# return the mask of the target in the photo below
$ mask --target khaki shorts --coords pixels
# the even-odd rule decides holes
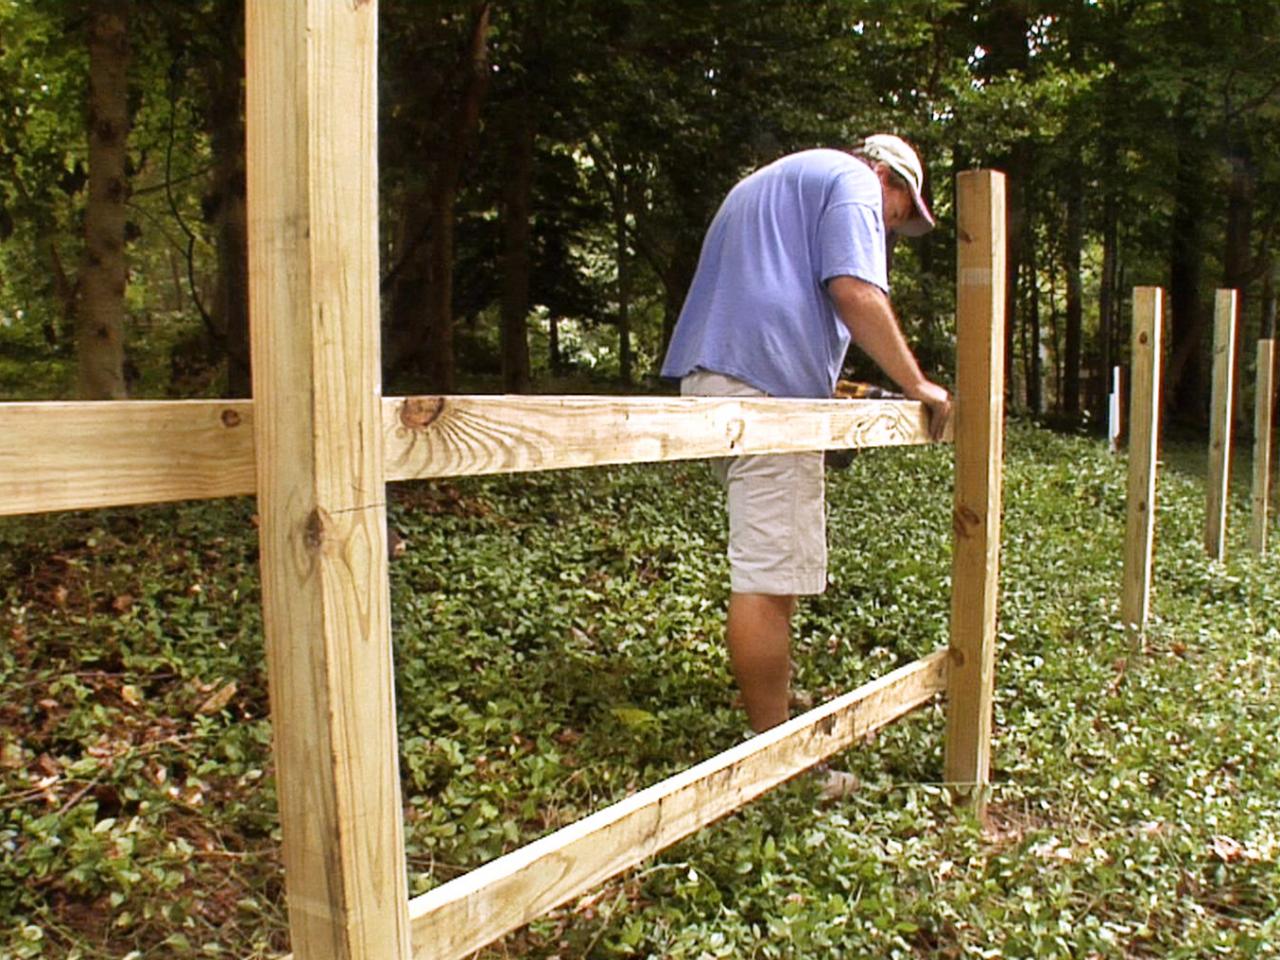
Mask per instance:
[[[810,595],[824,592],[827,580],[827,553],[825,528],[824,462],[821,450],[794,454],[754,455],[711,460],[712,468],[727,491],[729,522],[729,555],[732,592],[777,595]],[[719,396],[767,396],[762,391],[734,378],[707,371],[696,371],[681,380],[682,395]]]

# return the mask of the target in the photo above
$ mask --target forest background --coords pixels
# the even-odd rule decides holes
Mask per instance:
[[[1013,409],[1095,423],[1105,404],[1106,371],[1127,356],[1129,288],[1139,283],[1167,286],[1170,312],[1165,404],[1173,422],[1202,425],[1208,400],[1207,319],[1215,286],[1241,290],[1240,339],[1244,344],[1274,328],[1276,227],[1280,220],[1280,9],[1275,5],[1208,0],[827,2],[624,0],[459,3],[436,0],[383,0],[380,10],[380,140],[384,381],[388,393],[658,390],[656,371],[696,262],[702,235],[723,194],[744,172],[798,148],[850,145],[867,132],[895,131],[918,145],[941,228],[895,250],[894,296],[906,330],[928,368],[946,370],[953,354],[953,173],[993,166],[1009,174],[1008,385]],[[0,398],[247,396],[250,390],[244,173],[243,0],[2,0],[0,29]],[[853,375],[876,376],[853,356]]]
[[[740,174],[789,151],[892,129],[920,146],[940,229],[895,251],[894,294],[908,335],[931,371],[952,364],[954,330],[954,172],[992,166],[1009,174],[1009,397],[1012,410],[1079,426],[1098,424],[1107,367],[1126,358],[1132,285],[1169,288],[1168,421],[1192,435],[1163,446],[1154,617],[1140,650],[1116,614],[1124,525],[1125,464],[1098,441],[1012,419],[1008,432],[994,794],[985,824],[957,815],[940,784],[943,714],[937,705],[838,759],[864,786],[842,809],[818,806],[811,782],[785,788],[510,937],[486,957],[1275,957],[1280,949],[1280,732],[1277,728],[1278,555],[1207,561],[1203,548],[1207,319],[1215,286],[1241,290],[1241,410],[1251,410],[1252,338],[1274,328],[1275,241],[1280,215],[1280,5],[1203,0],[1014,2],[594,0],[491,3],[381,0],[380,56],[383,352],[385,391],[658,392],[656,369],[716,204]],[[0,525],[0,952],[20,958],[278,957],[287,947],[252,498],[15,518]],[[393,486],[387,514],[409,545],[391,566],[399,734],[409,892],[415,896],[741,739],[720,632],[727,583],[720,504],[707,470],[679,463]],[[213,397],[249,394],[242,1],[226,0],[0,0],[0,399]],[[952,470],[946,447],[879,450],[830,473],[833,588],[799,613],[797,693],[824,700],[946,642]],[[1234,543],[1243,543],[1244,485],[1236,484]]]

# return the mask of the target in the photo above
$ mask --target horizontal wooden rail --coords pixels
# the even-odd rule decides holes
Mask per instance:
[[[413,955],[420,960],[451,960],[465,956],[744,805],[762,793],[918,707],[946,689],[951,653],[942,649],[810,711],[410,901]]]
[[[381,413],[388,481],[819,449],[861,448],[929,442],[923,405],[912,401],[550,396],[383,397]],[[0,403],[0,516],[251,494],[255,491],[253,403],[246,400]]]
[[[775,399],[771,398],[459,396],[383,400],[388,476],[396,479],[497,473],[762,453],[928,443],[927,418],[921,404],[911,401]]]
[[[0,403],[0,514],[7,515],[253,494],[256,484],[251,400],[193,400],[189,401],[135,401]]]

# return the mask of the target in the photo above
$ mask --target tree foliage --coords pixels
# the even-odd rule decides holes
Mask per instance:
[[[925,159],[942,228],[919,242],[897,245],[893,283],[904,325],[930,368],[949,365],[953,311],[951,177],[957,169],[990,164],[1009,173],[1011,279],[1008,294],[1011,401],[1041,413],[1097,410],[1107,369],[1127,352],[1126,289],[1140,282],[1170,287],[1173,335],[1170,396],[1176,412],[1194,421],[1204,404],[1205,314],[1215,285],[1242,289],[1244,334],[1261,330],[1280,209],[1280,83],[1272,66],[1280,39],[1277,9],[1222,0],[911,0],[903,3],[628,0],[489,2],[383,0],[381,7],[380,123],[385,369],[395,389],[609,389],[620,379],[652,380],[695,266],[703,232],[723,194],[742,173],[794,149],[850,143],[871,130],[895,130],[915,141]],[[131,2],[128,276],[125,345],[133,395],[245,393],[248,377],[243,193],[242,2],[204,0],[173,10]],[[62,396],[73,392],[74,317],[88,184],[86,3],[1,3],[0,340],[6,349],[0,380],[8,396]]]

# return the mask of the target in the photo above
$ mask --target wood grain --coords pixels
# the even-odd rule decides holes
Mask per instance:
[[[411,902],[414,954],[420,960],[453,960],[467,955],[573,897],[596,886],[704,826],[736,810],[764,792],[930,700],[945,688],[951,653],[943,649],[823,705],[435,889]]]
[[[1205,549],[1211,558],[1221,561],[1225,560],[1231,454],[1236,330],[1237,320],[1237,291],[1219,289],[1215,294],[1212,395],[1210,411],[1209,454],[1206,506]]]
[[[251,401],[141,401],[0,403],[0,516],[251,494],[255,490],[253,406]]]
[[[1163,317],[1163,291],[1157,287],[1137,287],[1133,293],[1133,328],[1131,352],[1131,374],[1125,545],[1120,616],[1129,629],[1140,634],[1146,629],[1150,612],[1157,476]]]
[[[402,397],[383,400],[388,473],[394,479],[498,473],[760,453],[929,443],[924,406],[913,401],[841,400],[812,401],[765,398],[506,396]]]
[[[989,782],[998,598],[1001,521],[1004,395],[1005,211],[1005,175],[994,171],[969,171],[957,176],[957,381],[955,407],[955,445],[956,467],[952,569],[951,646],[956,658],[950,677],[944,776],[957,798],[983,808]]]
[[[248,0],[246,25],[249,258],[256,464],[260,528],[263,607],[290,939],[299,960],[393,960],[410,956],[389,620],[384,463],[381,433],[376,105],[376,3],[336,3],[329,0]]]
[[[811,449],[861,448],[929,442],[924,409],[913,401],[555,396],[383,397],[379,411],[387,481],[479,473],[497,473]],[[251,494],[256,490],[252,401],[206,401],[0,404],[0,515],[100,507]]]

